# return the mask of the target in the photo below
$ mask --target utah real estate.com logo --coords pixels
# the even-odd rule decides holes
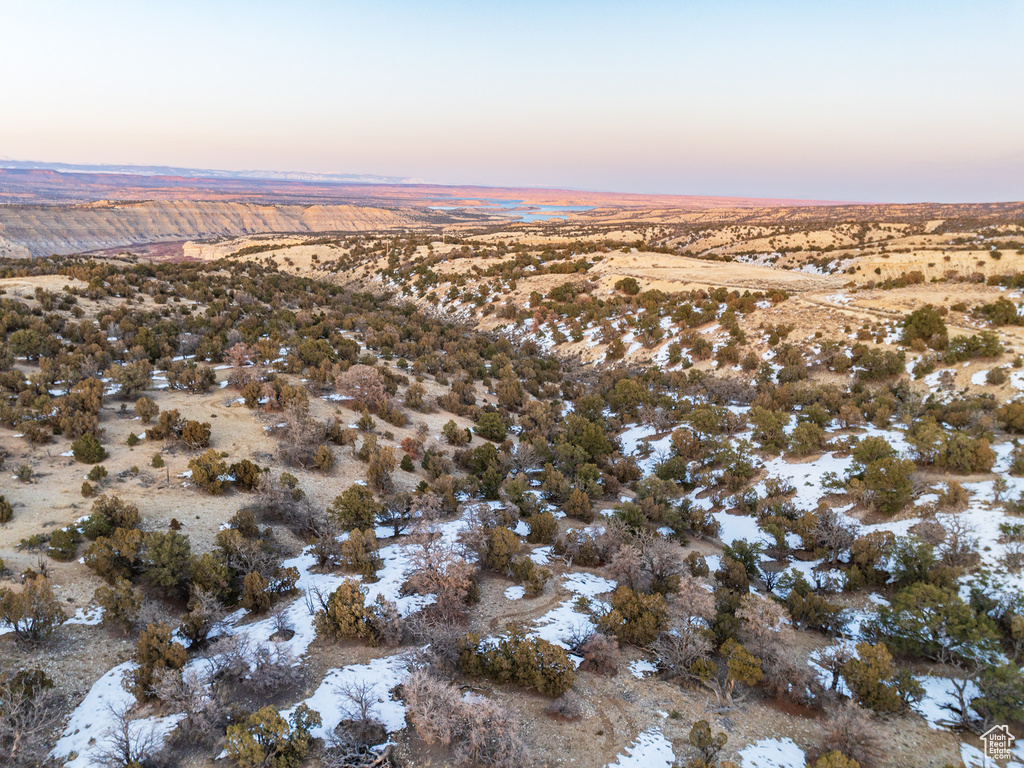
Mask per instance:
[[[1013,757],[1012,748],[1015,737],[1006,725],[996,725],[980,737],[984,744],[984,756],[993,760],[1008,760]]]

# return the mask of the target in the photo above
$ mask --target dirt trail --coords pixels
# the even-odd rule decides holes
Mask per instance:
[[[603,760],[606,764],[612,761],[617,753],[615,734],[616,733],[614,725],[607,715],[606,711],[597,704],[597,715],[602,727],[604,733],[603,754]]]
[[[626,706],[623,701],[617,698],[613,698],[609,700],[613,708],[617,711],[619,716],[624,722],[626,727],[624,729],[627,733],[632,734],[631,739],[635,737],[639,730],[636,721],[628,712]]]
[[[570,593],[555,594],[542,603],[525,610],[501,614],[491,619],[488,626],[490,631],[498,631],[502,626],[514,621],[531,621],[539,618],[566,600]]]

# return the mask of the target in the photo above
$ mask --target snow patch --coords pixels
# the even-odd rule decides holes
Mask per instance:
[[[924,694],[920,702],[913,702],[912,708],[924,717],[930,728],[937,730],[944,729],[950,725],[952,714],[948,707],[958,701],[953,685],[953,681],[948,678],[927,676],[916,676],[915,679],[923,686]],[[968,680],[964,698],[969,701],[980,695],[980,691],[974,682]]]
[[[309,731],[315,738],[325,738],[330,735],[352,707],[352,702],[346,691],[367,691],[369,700],[377,700],[371,714],[383,724],[390,734],[405,727],[406,706],[391,696],[391,690],[405,681],[412,670],[409,660],[402,655],[384,658],[373,659],[369,663],[350,665],[340,669],[331,669],[315,692],[303,702],[311,709],[320,713],[322,720],[322,725]],[[298,705],[280,714],[287,720]]]
[[[786,737],[781,739],[764,739],[746,747],[738,753],[741,760],[741,768],[802,768],[806,765],[804,753],[790,738]]]
[[[83,701],[74,711],[61,737],[50,754],[59,760],[74,754],[74,758],[65,764],[66,768],[100,768],[102,754],[110,748],[118,715],[134,706],[136,698],[122,687],[123,674],[135,668],[134,662],[125,662],[109,670],[94,684]],[[150,741],[156,749],[163,745],[164,740],[185,714],[176,715],[133,720],[130,726],[132,735],[139,741]]]
[[[633,678],[642,679],[656,672],[657,668],[655,664],[647,660],[641,659],[630,663],[629,668]]]
[[[657,727],[640,733],[634,741],[626,748],[625,752],[618,755],[616,762],[608,764],[607,768],[670,768],[675,760],[672,744]]]

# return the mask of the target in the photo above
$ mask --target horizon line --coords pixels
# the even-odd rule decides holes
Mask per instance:
[[[766,196],[762,195],[646,192],[635,192],[575,187],[566,185],[507,185],[477,182],[456,182],[434,181],[411,177],[363,173],[318,172],[297,170],[231,169],[128,163],[71,163],[55,161],[23,160],[0,156],[0,170],[23,171],[49,171],[60,174],[91,174],[130,177],[282,182],[304,184],[462,188],[511,191],[522,190],[615,196],[729,200],[768,201],[776,204],[807,205],[815,206],[947,204],[924,200],[910,203],[896,203],[885,201],[866,201]]]

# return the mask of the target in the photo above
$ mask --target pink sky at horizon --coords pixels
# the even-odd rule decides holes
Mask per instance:
[[[43,1],[35,4],[7,3],[8,40],[0,55],[7,76],[0,85],[0,155],[23,160],[370,174],[419,178],[437,183],[557,187],[625,192],[809,199],[960,202],[1024,200],[1024,46],[1024,6],[1011,0],[971,4],[866,2],[843,8],[790,0],[775,4],[682,2],[519,4],[449,2],[442,5],[382,0],[370,6],[352,2],[183,2],[172,6],[104,0],[90,5]]]

